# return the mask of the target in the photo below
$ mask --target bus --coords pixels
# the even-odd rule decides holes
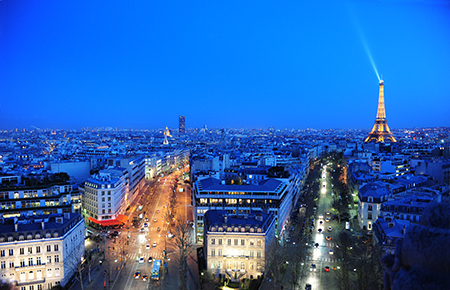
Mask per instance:
[[[152,280],[159,280],[160,278],[160,272],[161,260],[154,260],[153,265],[151,277]]]

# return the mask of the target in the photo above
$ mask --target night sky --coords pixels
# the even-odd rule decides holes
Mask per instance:
[[[112,127],[142,129],[177,128],[179,115],[186,115],[186,128],[202,127],[239,128],[339,128],[371,129],[375,120],[378,97],[378,72],[384,78],[387,120],[391,129],[450,125],[450,2],[443,0],[368,0],[252,1],[165,1],[157,0],[135,1],[49,1],[1,0],[0,5],[0,129],[26,128],[79,129],[85,127]]]

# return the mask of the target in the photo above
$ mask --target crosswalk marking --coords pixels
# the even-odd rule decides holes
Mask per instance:
[[[338,262],[338,259],[334,258],[326,257],[319,257],[318,259],[314,260],[313,261],[312,257],[308,256],[306,257],[306,261],[310,261],[325,262],[334,263]]]
[[[145,253],[141,254],[135,253],[130,253],[126,255],[129,259],[131,259],[144,258],[144,260],[149,259],[147,258],[152,257],[154,259],[161,259],[163,257],[162,253]]]

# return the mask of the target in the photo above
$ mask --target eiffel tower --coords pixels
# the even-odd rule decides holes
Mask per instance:
[[[390,130],[387,123],[385,110],[384,97],[384,81],[380,79],[380,84],[378,106],[376,119],[373,128],[366,139],[364,141],[365,143],[372,142],[384,142],[386,141],[397,142]]]

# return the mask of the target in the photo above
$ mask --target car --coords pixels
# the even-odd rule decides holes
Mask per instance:
[[[148,276],[147,275],[143,275],[142,278],[143,281],[147,281],[148,280]]]
[[[331,231],[333,230],[331,226],[329,226],[328,229],[328,231],[332,232]]]
[[[146,222],[150,221],[149,220],[146,216],[145,221]]]
[[[155,241],[152,246],[155,247],[157,247],[157,243]]]
[[[290,242],[290,237],[287,237],[286,240],[286,242]]]
[[[139,263],[144,263],[144,259],[142,256],[139,260]]]
[[[159,209],[155,211],[157,212],[155,213],[159,213]]]
[[[148,250],[150,249],[150,245],[148,243],[146,246],[147,251]]]
[[[157,218],[154,218],[154,222],[157,222]]]
[[[140,230],[141,233],[144,233],[145,231],[144,227],[143,229],[142,227]]]
[[[330,212],[328,211],[327,210],[326,215],[330,215]]]
[[[140,271],[136,271],[134,275],[135,280],[136,279],[140,278],[141,274],[140,275]]]
[[[306,284],[305,286],[305,290],[311,290],[312,288],[311,284]]]
[[[331,221],[329,220],[331,219],[327,217],[325,220],[327,222]]]
[[[148,224],[146,223],[144,223],[144,227],[148,227]]]
[[[331,236],[326,236],[326,240],[329,240],[327,241],[331,240]]]
[[[158,226],[157,231],[160,231],[162,229],[159,227]]]
[[[321,213],[319,216],[319,219],[323,219],[323,215]]]
[[[152,263],[153,262],[153,258],[151,257],[149,257],[148,260],[149,263]]]
[[[323,223],[322,219],[321,221],[320,219],[319,224],[322,225]]]
[[[330,272],[330,268],[331,267],[327,266],[324,268],[325,272]]]
[[[317,249],[319,247],[319,243],[315,243],[314,247],[315,246]]]
[[[318,231],[318,233],[322,233],[323,232],[322,228],[319,228]]]
[[[334,253],[334,252],[331,248],[329,251],[330,256],[331,255],[335,254]]]
[[[315,273],[316,269],[316,265],[315,264],[311,264],[310,269],[310,271],[314,271]]]

